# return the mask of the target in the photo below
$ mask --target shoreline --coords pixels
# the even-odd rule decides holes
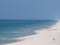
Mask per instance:
[[[16,38],[17,40],[19,40],[19,41],[13,43],[5,44],[5,45],[60,45],[59,41],[60,42],[60,30],[59,30],[60,29],[59,26],[60,26],[60,21],[58,21],[56,24],[50,27],[51,28],[39,30],[37,31],[37,30],[35,31],[37,34],[34,35],[26,36],[25,37],[19,37],[19,38]],[[20,41],[21,40],[21,41]]]

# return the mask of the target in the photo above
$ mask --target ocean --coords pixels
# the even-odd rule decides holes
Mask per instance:
[[[12,38],[14,38],[27,36],[37,34],[33,31],[45,28],[50,28],[48,27],[53,25],[58,21],[54,20],[0,20],[0,45],[3,45],[9,43],[15,42],[18,41]]]

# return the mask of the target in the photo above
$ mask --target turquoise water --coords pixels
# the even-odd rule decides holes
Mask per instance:
[[[50,26],[56,23],[56,21],[54,20],[0,20],[0,44],[2,45],[8,43],[16,42],[18,40],[13,40],[13,38],[21,37],[30,35],[37,34],[33,31],[36,30],[44,28],[48,28],[48,26]]]

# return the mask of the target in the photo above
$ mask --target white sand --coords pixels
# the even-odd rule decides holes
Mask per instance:
[[[60,26],[59,28],[60,24],[60,21],[53,26],[48,29],[44,29],[37,31],[38,30],[35,31],[37,34],[24,37],[17,38],[19,41],[21,39],[23,41],[13,42],[15,43],[5,44],[6,45],[60,45]]]

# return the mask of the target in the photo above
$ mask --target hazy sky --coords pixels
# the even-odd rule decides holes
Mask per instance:
[[[60,17],[60,0],[0,0],[0,19],[55,19]]]

